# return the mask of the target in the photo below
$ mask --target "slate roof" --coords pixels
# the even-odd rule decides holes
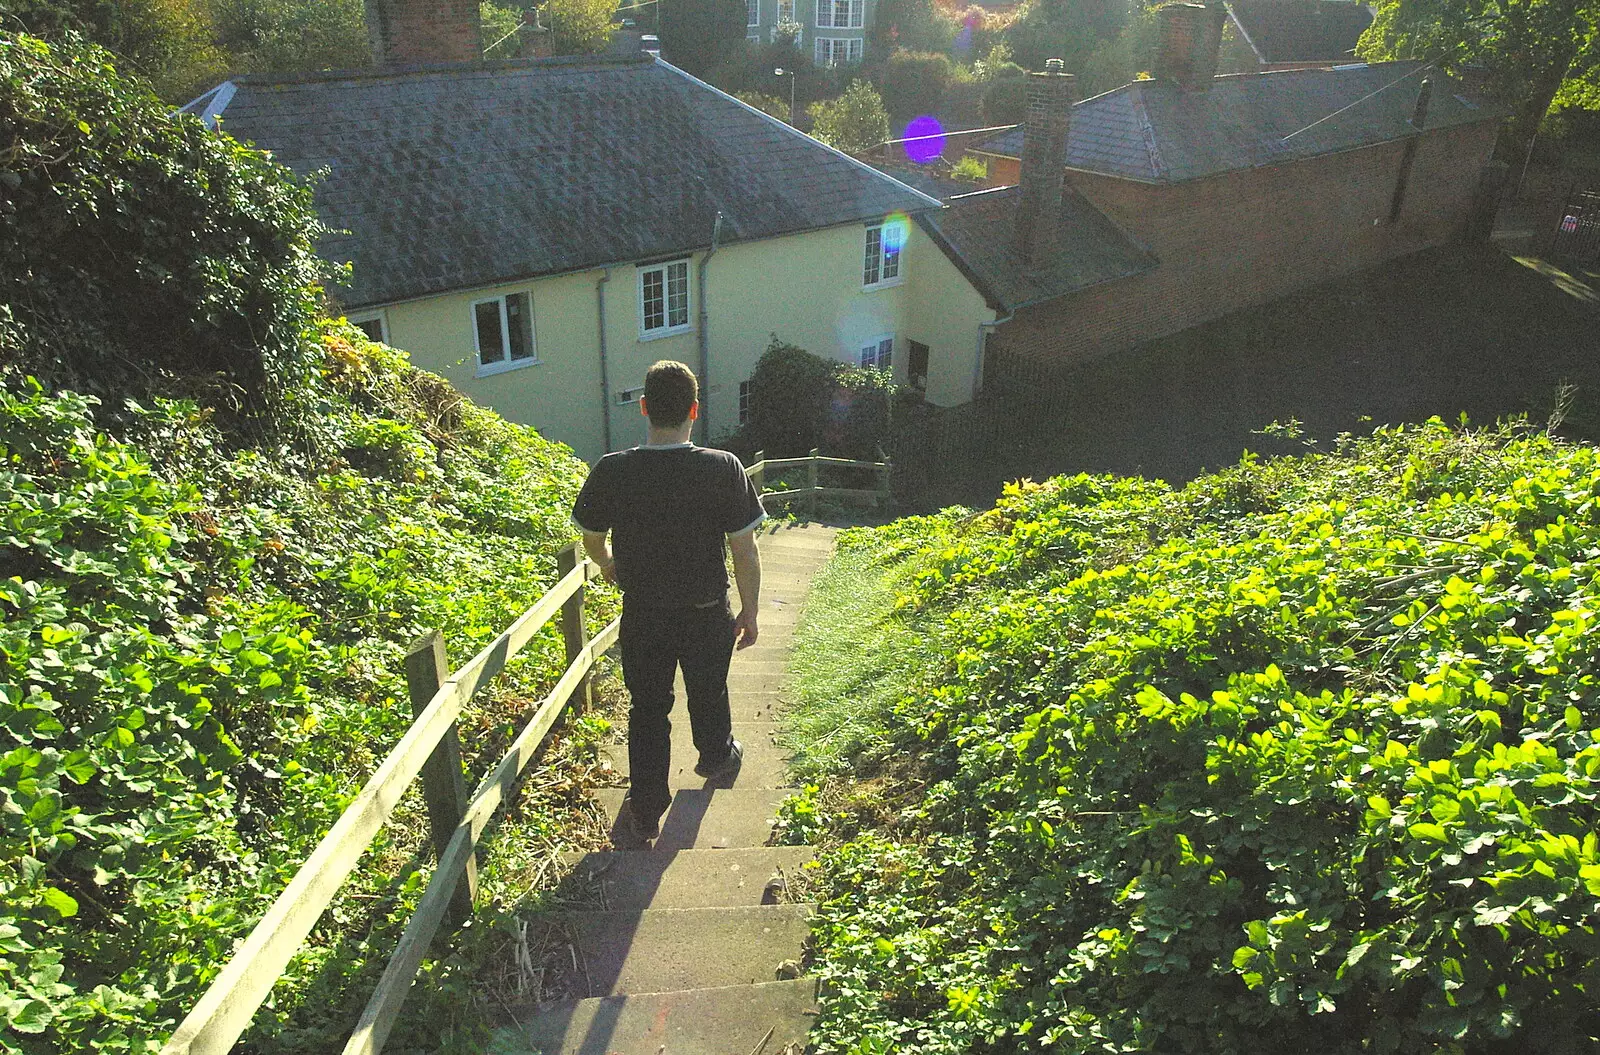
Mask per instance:
[[[1244,74],[1216,78],[1208,91],[1183,92],[1170,81],[1138,81],[1074,104],[1065,157],[1066,167],[1155,183],[1174,183],[1235,170],[1301,159],[1408,136],[1419,84],[1427,76],[1435,83],[1425,127],[1429,130],[1495,119],[1501,112],[1470,99],[1445,75],[1414,62],[1395,62],[1337,69],[1316,69]],[[1021,156],[1022,130],[1020,126],[973,147],[974,151],[1013,157]]]
[[[917,221],[975,285],[994,309],[1010,311],[1115,279],[1128,277],[1156,267],[1158,260],[1136,243],[1082,197],[1070,191],[1064,195],[1058,246],[1050,267],[1041,272],[1030,272],[1015,247],[1015,215],[1021,189],[1007,187],[950,198],[946,209],[920,215]]]
[[[716,212],[723,213],[723,244],[938,208],[940,203],[647,56],[593,57],[269,79],[241,78],[185,107],[196,113],[220,112],[224,131],[264,148],[298,172],[332,169],[315,190],[318,211],[333,233],[319,247],[328,258],[354,264],[350,285],[340,298],[351,308],[708,248]]]
[[[1374,18],[1366,4],[1342,0],[1227,0],[1228,10],[1262,62],[1273,63],[1306,61],[1353,62],[1357,42]]]

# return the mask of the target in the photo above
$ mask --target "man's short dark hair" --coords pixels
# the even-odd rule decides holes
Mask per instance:
[[[696,376],[688,366],[680,362],[669,360],[655,362],[647,371],[644,389],[646,407],[651,424],[657,427],[670,428],[681,425],[688,416],[691,406],[697,401],[698,387]]]

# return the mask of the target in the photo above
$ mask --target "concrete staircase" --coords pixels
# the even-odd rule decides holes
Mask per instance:
[[[537,926],[556,929],[572,950],[573,985],[582,996],[516,1014],[522,1026],[500,1031],[493,1050],[551,1055],[778,1055],[803,1048],[815,1005],[815,980],[792,976],[807,933],[811,906],[780,903],[768,880],[795,870],[813,855],[809,847],[766,847],[777,804],[788,794],[783,752],[774,744],[775,721],[794,629],[812,578],[832,550],[834,531],[823,526],[781,526],[766,530],[760,540],[764,577],[758,645],[735,654],[730,676],[734,734],[744,746],[744,763],[731,785],[715,786],[692,772],[695,759],[680,678],[673,717],[671,782],[675,798],[652,845],[640,844],[621,810],[624,788],[609,789],[600,796],[612,822],[613,851],[575,856],[564,890],[574,910],[541,918]],[[610,753],[616,770],[627,774],[626,749],[620,745]]]

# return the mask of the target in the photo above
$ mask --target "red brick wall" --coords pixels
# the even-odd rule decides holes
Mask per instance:
[[[482,46],[478,0],[367,0],[366,5],[369,32],[376,61],[383,66],[471,61],[481,58]]]
[[[1404,144],[1398,142],[1168,186],[1158,186],[1070,171],[1070,184],[1160,258],[1154,272],[1108,283],[1022,310],[990,338],[987,355],[991,368],[1010,364],[1034,368],[1099,357],[1286,295],[1293,291],[1452,239],[1461,233],[1497,131],[1495,121],[1428,134],[1419,143],[1403,207],[1395,224],[1387,222]]]

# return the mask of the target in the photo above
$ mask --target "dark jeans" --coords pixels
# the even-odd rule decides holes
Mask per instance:
[[[669,807],[670,715],[674,702],[674,678],[677,667],[682,666],[693,742],[702,759],[714,764],[726,758],[731,744],[731,717],[727,678],[735,637],[733,616],[726,600],[709,608],[676,607],[663,609],[625,602],[620,630],[623,676],[631,697],[629,744],[632,808],[641,817],[657,817]]]

